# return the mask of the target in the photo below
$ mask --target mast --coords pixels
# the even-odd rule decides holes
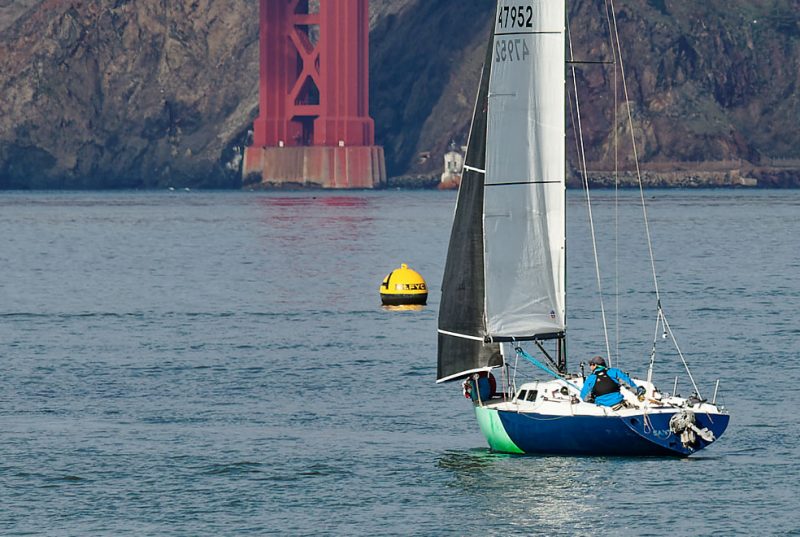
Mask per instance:
[[[565,327],[564,334],[557,340],[557,364],[558,372],[565,375],[568,371],[567,343],[566,338],[567,316],[568,296],[566,292],[568,277],[568,266],[566,262],[564,264],[564,293],[563,297],[564,309],[564,323]],[[566,179],[568,172],[568,166],[566,157],[567,147],[567,134],[565,127],[564,136],[564,150],[565,156],[564,163],[564,201],[563,208],[565,233],[563,246],[564,252],[565,261],[567,257],[567,238],[566,234],[567,224],[567,204]],[[566,54],[566,21],[568,21],[568,7],[567,0],[564,0],[564,9],[565,33],[564,37],[565,43],[565,51],[564,58],[565,64],[564,68],[566,72],[566,63],[567,59]],[[566,125],[568,111],[565,105],[564,112],[564,120]],[[566,74],[565,76],[565,93],[566,91]]]

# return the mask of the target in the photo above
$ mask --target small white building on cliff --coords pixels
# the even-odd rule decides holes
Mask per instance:
[[[463,170],[464,160],[463,152],[467,149],[462,147],[460,152],[457,145],[452,140],[449,151],[444,156],[444,170],[441,176],[439,188],[444,189],[458,188]]]

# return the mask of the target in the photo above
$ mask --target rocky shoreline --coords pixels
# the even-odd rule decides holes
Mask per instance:
[[[746,170],[739,169],[715,171],[682,170],[678,171],[659,171],[645,170],[641,171],[642,185],[646,188],[800,188],[800,168],[752,167]],[[618,176],[613,171],[589,171],[589,183],[592,188],[638,188],[637,173],[630,171],[619,172]],[[441,180],[438,175],[415,174],[392,177],[388,179],[386,189],[437,189]],[[571,172],[566,183],[568,188],[582,188],[582,181],[578,173]]]

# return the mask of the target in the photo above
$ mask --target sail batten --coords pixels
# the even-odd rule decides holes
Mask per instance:
[[[484,174],[486,173],[484,169],[480,169],[472,167],[472,166],[465,165],[464,164],[463,169],[469,171],[473,171],[477,173]]]
[[[550,184],[563,185],[563,182],[560,180],[553,180],[551,181],[514,181],[502,183],[494,183],[486,185],[486,187],[511,186],[515,185],[546,184]]]
[[[484,342],[486,338],[484,337],[454,332],[443,330],[438,330],[438,333],[444,335],[459,338],[471,340]]]

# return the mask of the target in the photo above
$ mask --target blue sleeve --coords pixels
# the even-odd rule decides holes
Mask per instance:
[[[591,393],[596,381],[596,376],[593,374],[585,379],[583,387],[580,395],[581,399],[585,401],[587,396]]]
[[[609,371],[609,376],[613,377],[618,381],[624,381],[628,385],[634,389],[638,389],[638,385],[632,380],[628,374],[618,369],[614,368]]]

